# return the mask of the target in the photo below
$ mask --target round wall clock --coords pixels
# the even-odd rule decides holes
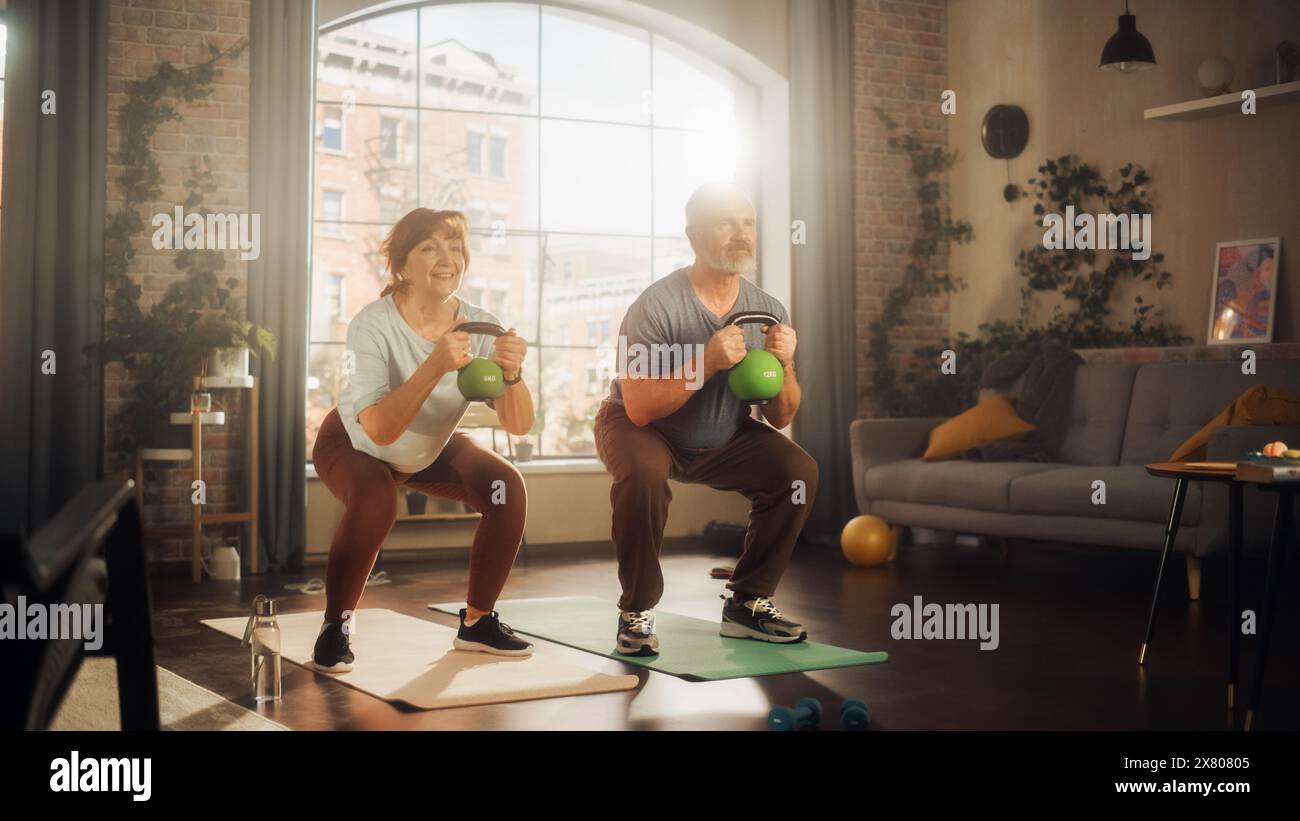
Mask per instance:
[[[984,148],[991,157],[999,159],[1010,159],[1019,155],[1025,148],[1029,134],[1029,123],[1024,110],[1018,106],[1001,104],[992,106],[984,117],[981,129],[981,137]]]

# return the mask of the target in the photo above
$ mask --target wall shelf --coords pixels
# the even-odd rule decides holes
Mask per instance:
[[[1144,109],[1144,119],[1197,119],[1240,111],[1242,89],[1235,92],[1153,108]],[[1253,89],[1256,96],[1256,103],[1259,108],[1283,103],[1300,101],[1300,80],[1286,83],[1258,87]]]

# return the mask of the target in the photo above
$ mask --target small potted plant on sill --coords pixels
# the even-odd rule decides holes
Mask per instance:
[[[407,489],[405,493],[405,497],[407,512],[409,516],[418,516],[422,515],[426,512],[428,501],[428,496],[421,492]]]
[[[545,410],[539,407],[535,412],[534,424],[525,438],[518,439],[514,444],[515,457],[518,462],[530,462],[533,456],[534,446],[533,436],[540,437],[545,425]]]

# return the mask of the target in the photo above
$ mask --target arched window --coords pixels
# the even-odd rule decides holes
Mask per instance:
[[[752,84],[656,32],[591,13],[535,3],[434,3],[350,18],[321,32],[318,45],[313,258],[309,360],[308,453],[322,417],[337,403],[343,382],[340,366],[348,319],[378,295],[386,278],[378,245],[395,220],[415,207],[452,208],[466,212],[473,230],[472,261],[461,293],[491,311],[526,335],[531,347],[524,374],[539,405],[539,456],[594,454],[591,423],[613,373],[617,332],[627,306],[650,282],[692,261],[682,210],[688,194],[701,182],[729,178],[757,191],[758,92]]]

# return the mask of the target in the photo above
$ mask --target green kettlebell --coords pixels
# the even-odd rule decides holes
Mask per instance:
[[[500,396],[505,390],[503,371],[499,365],[488,358],[475,357],[471,362],[458,370],[457,385],[464,398],[471,402],[476,401],[488,402]],[[467,322],[457,326],[456,330],[471,334],[482,334],[499,337],[508,333],[501,326],[490,322]]]
[[[756,348],[748,351],[744,359],[729,370],[727,380],[729,388],[740,399],[751,404],[765,404],[780,393],[783,386],[783,366],[773,354],[761,348]],[[729,316],[723,324],[730,325],[762,324],[769,326],[779,324],[779,319],[771,313],[759,311],[743,311]]]

